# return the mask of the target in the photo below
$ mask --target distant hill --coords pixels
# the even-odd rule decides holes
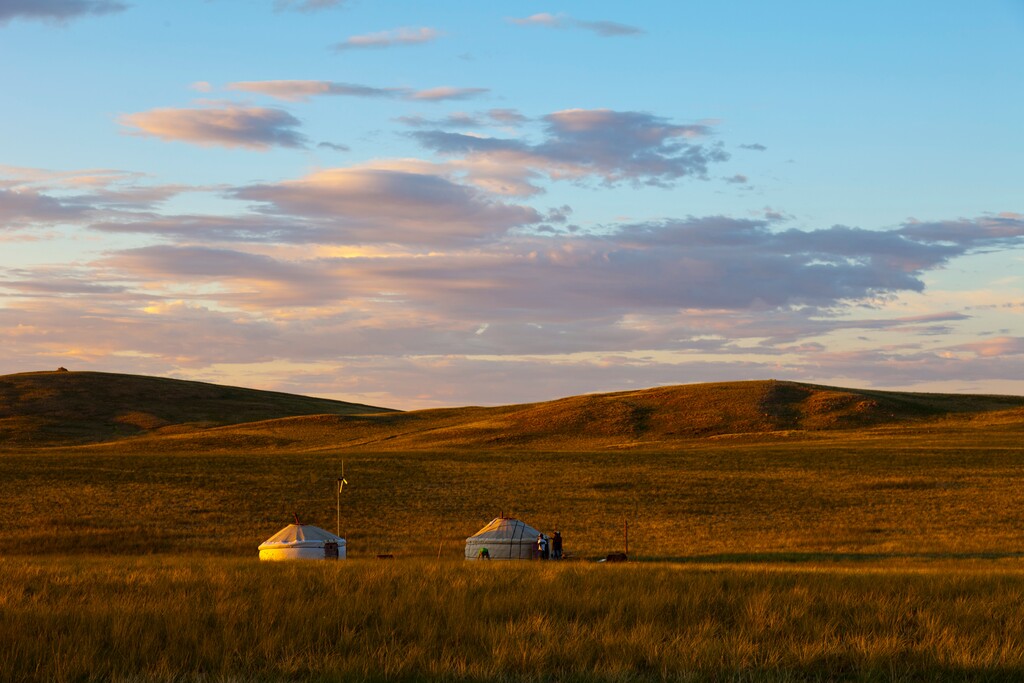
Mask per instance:
[[[576,396],[542,403],[483,408],[472,407],[354,416],[308,416],[233,426],[175,438],[163,445],[170,448],[272,448],[394,450],[463,448],[581,450],[640,447],[657,450],[713,438],[772,435],[817,434],[847,430],[984,428],[995,425],[1024,431],[1024,397],[896,392],[846,389],[780,381],[751,381],[661,387],[635,391]]]
[[[670,386],[633,391],[575,396],[546,402],[494,407],[469,407],[400,412],[377,407],[278,393],[151,377],[85,372],[50,372],[0,376],[0,447],[70,446],[116,442],[120,449],[130,437],[133,448],[181,452],[305,450],[525,449],[582,450],[617,448],[672,448],[710,438],[733,438],[894,429],[976,429],[993,427],[1024,430],[1024,397],[893,392],[837,388],[774,380]]]
[[[37,372],[0,376],[0,446],[15,447],[97,443],[143,435],[168,435],[234,424],[312,414],[342,415],[391,412],[383,408],[282,393],[163,378],[96,372]]]

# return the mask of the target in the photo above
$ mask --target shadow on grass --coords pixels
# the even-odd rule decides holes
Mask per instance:
[[[520,672],[504,672],[485,677],[443,674],[373,675],[345,679],[361,683],[390,683],[446,681],[457,683],[512,683],[557,681],[564,683],[636,683],[669,679],[686,682],[725,681],[737,683],[757,682],[790,683],[830,682],[842,681],[915,682],[922,681],[995,682],[1024,680],[1024,668],[1012,666],[990,668],[945,666],[916,662],[891,662],[865,667],[846,662],[822,661],[820,667],[813,665],[796,668],[752,668],[682,671],[650,671],[639,669],[601,673],[553,672],[546,675],[527,675]]]
[[[635,562],[663,562],[685,564],[773,564],[832,563],[849,563],[905,560],[999,560],[1024,558],[1024,550],[1011,552],[967,552],[963,553],[941,552],[895,552],[891,553],[823,552],[770,552],[748,553],[726,553],[686,556],[656,557],[644,557],[630,558]]]

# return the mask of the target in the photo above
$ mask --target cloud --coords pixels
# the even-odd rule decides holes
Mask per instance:
[[[253,92],[288,101],[305,101],[312,97],[325,95],[376,98],[390,98],[402,96],[409,93],[408,89],[394,88],[378,88],[364,85],[338,82],[307,80],[271,80],[267,81],[243,81],[230,83],[225,87],[229,90]]]
[[[177,184],[153,185],[140,184],[146,176],[112,169],[86,169],[70,171],[58,171],[0,166],[0,230],[7,229],[14,230],[35,226],[51,227],[83,222],[117,214],[121,212],[154,209],[179,193],[202,188]]]
[[[524,18],[509,18],[508,22],[522,26],[538,26],[561,29],[573,28],[590,31],[602,37],[616,37],[641,35],[647,32],[637,27],[610,21],[589,21],[575,19],[565,14],[538,13]]]
[[[455,243],[500,235],[514,228],[539,222],[541,217],[534,209],[494,201],[479,191],[433,174],[390,169],[356,167],[323,170],[299,180],[237,188],[230,193],[233,197],[258,203],[267,214],[304,218],[316,223],[324,241],[353,244],[376,243],[398,243],[415,245]]]
[[[1024,356],[1024,337],[1001,336],[960,345],[953,348],[954,351],[966,351],[982,358],[997,358],[1009,356]]]
[[[332,169],[295,181],[235,189],[233,195],[263,207],[266,227],[280,226],[279,238],[341,244],[377,244],[432,245],[431,254],[396,251],[386,258],[320,259],[343,268],[346,291],[369,297],[389,291],[416,310],[430,310],[446,319],[491,321],[496,331],[502,323],[572,323],[589,320],[615,321],[626,315],[668,315],[681,311],[775,311],[805,307],[818,313],[899,293],[924,291],[923,274],[988,243],[938,244],[910,239],[899,230],[880,232],[839,226],[811,231],[775,229],[768,221],[716,216],[624,225],[603,234],[534,236],[514,232],[541,219],[533,209],[489,201],[474,191],[436,176],[379,169]],[[215,219],[188,221],[172,217],[162,224],[169,234],[189,229],[191,238],[259,234],[259,217],[234,225]],[[600,337],[593,332],[555,336],[571,345]],[[957,319],[905,319],[899,324],[925,326]],[[153,231],[161,225],[149,220],[139,228]]]
[[[324,141],[317,144],[317,147],[320,148],[327,149],[338,152],[347,152],[352,151],[350,147],[346,145],[337,143],[333,143]]]
[[[508,18],[507,21],[514,24],[523,26],[536,25],[552,28],[560,28],[565,26],[566,22],[566,18],[565,14],[555,15],[548,13],[537,13],[528,17],[520,18]]]
[[[14,19],[37,20],[62,23],[90,15],[101,15],[123,11],[128,6],[122,3],[109,0],[0,0],[0,26]]]
[[[216,363],[333,363],[355,374],[343,390],[388,391],[407,397],[415,385],[428,400],[452,404],[478,402],[486,396],[457,377],[516,377],[497,400],[531,400],[569,393],[676,382],[771,377],[838,383],[844,377],[882,384],[1017,378],[1024,369],[1024,346],[1019,335],[1001,331],[986,338],[957,336],[961,322],[1004,319],[1006,310],[886,312],[877,302],[924,289],[924,275],[969,252],[1022,243],[1009,215],[952,221],[959,229],[918,236],[919,222],[880,232],[839,226],[814,230],[781,229],[771,221],[708,216],[621,225],[597,234],[537,236],[504,229],[509,209],[444,179],[388,169],[358,168],[234,191],[267,211],[224,218],[147,214],[135,229],[190,242],[119,250],[82,266],[8,269],[0,282],[7,305],[0,309],[0,339],[12,369],[40,358],[74,358],[102,369],[151,368],[163,375],[171,368],[205,369]],[[325,248],[324,236],[377,240],[424,230],[446,221],[465,223],[466,235],[430,235],[430,250]],[[277,229],[276,239],[313,239],[290,249],[259,238]],[[243,242],[231,248],[200,243],[237,237]],[[431,393],[446,376],[452,389]],[[301,367],[290,379],[305,388]]]
[[[334,51],[343,51],[355,49],[380,48],[385,48],[403,45],[421,44],[431,42],[443,36],[442,32],[430,27],[403,27],[396,29],[367,34],[351,36],[333,46]]]
[[[396,117],[396,121],[407,126],[417,128],[429,128],[456,129],[481,128],[488,124],[481,117],[463,112],[456,112],[441,118],[429,119],[419,115],[411,115]]]
[[[190,241],[292,243],[310,243],[324,238],[321,229],[304,221],[298,221],[258,214],[245,214],[225,216],[197,214],[164,214],[132,212],[117,214],[89,224],[91,229],[106,233],[125,234],[145,234],[171,239],[181,239]]]
[[[574,22],[575,26],[595,33],[603,37],[609,37],[641,35],[647,32],[637,27],[610,21],[586,21],[578,20]]]
[[[915,235],[920,223],[882,232],[839,226],[815,230],[781,229],[771,220],[708,216],[621,225],[598,233],[529,234],[529,227],[567,222],[571,207],[559,207],[543,215],[531,208],[495,201],[485,194],[433,173],[392,168],[357,167],[322,170],[297,180],[233,188],[227,196],[251,203],[256,212],[233,216],[167,215],[126,212],[90,225],[97,231],[146,234],[192,241],[338,245],[397,245],[386,258],[343,259],[347,290],[371,297],[382,291],[393,292],[405,302],[458,320],[481,318],[516,323],[615,319],[627,315],[666,315],[676,311],[776,311],[803,307],[829,315],[830,311],[925,289],[924,274],[946,266],[952,259],[983,249],[1019,246],[1024,242],[1024,220],[1000,218],[999,229],[987,227],[991,216],[963,222],[980,226],[973,231],[962,229],[940,241]],[[935,325],[961,319],[946,313],[939,317],[909,317],[899,323],[920,334],[942,331]],[[572,345],[581,335],[567,335]],[[586,338],[600,338],[591,330]]]
[[[61,298],[88,297],[104,295],[121,295],[129,290],[126,286],[95,281],[95,273],[87,269],[43,267],[35,270],[19,269],[9,269],[0,280],[0,290],[6,290],[38,298],[60,297]]]
[[[488,110],[487,114],[491,120],[497,123],[509,126],[518,126],[526,123],[529,119],[517,110],[509,108],[496,108]]]
[[[962,245],[985,244],[992,246],[999,245],[1017,244],[1024,233],[1024,215],[1008,213],[1006,214],[985,216],[975,219],[966,219],[939,221],[921,221],[913,220],[903,226],[900,231],[904,236],[929,243],[940,243]]]
[[[177,278],[190,276],[198,278],[254,280],[298,281],[317,280],[309,275],[315,271],[307,265],[299,266],[274,258],[227,249],[196,246],[157,245],[119,251],[101,261],[101,265],[118,267],[130,271],[140,271],[148,275]]]
[[[254,92],[285,101],[307,101],[315,96],[343,96],[388,99],[401,99],[413,101],[438,101],[471,99],[488,93],[489,89],[483,88],[442,86],[421,90],[405,88],[381,88],[357,84],[327,81],[303,80],[272,80],[270,81],[244,81],[231,83],[226,86],[228,90]]]
[[[275,146],[296,148],[307,146],[307,138],[295,130],[302,123],[290,114],[280,109],[238,106],[232,106],[220,108],[186,109],[160,108],[144,112],[122,115],[118,121],[124,126],[136,129],[132,134],[157,137],[167,141],[179,141],[206,146],[240,147],[249,149],[262,150]]]
[[[712,134],[708,124],[674,124],[662,118],[643,112],[623,112],[604,109],[591,110],[573,109],[556,112],[543,117],[546,139],[536,145],[521,140],[467,135],[440,130],[418,131],[410,134],[426,147],[442,154],[465,157],[461,165],[475,181],[490,188],[504,183],[513,194],[530,194],[540,190],[527,180],[531,174],[542,173],[554,179],[582,179],[595,175],[609,185],[625,181],[641,184],[666,186],[683,177],[706,178],[709,165],[729,159],[720,145],[705,145],[694,141]]]
[[[417,91],[411,95],[409,99],[418,100],[436,101],[449,100],[464,100],[478,97],[489,92],[488,88],[463,88],[448,86],[443,86]]]
[[[26,188],[19,189],[0,189],[0,230],[20,229],[36,224],[58,224],[83,219],[92,207],[77,201],[59,198]]]
[[[339,6],[344,4],[347,0],[275,0],[275,9],[279,11],[289,10],[293,10],[301,12],[312,12]]]
[[[733,174],[735,175],[723,178],[727,183],[734,184],[744,184],[748,183],[748,176],[741,174]]]
[[[742,149],[756,151],[766,151],[767,147],[761,144],[757,143],[751,144],[742,144],[738,146]]]
[[[963,255],[1024,246],[1024,216],[1008,213],[947,220],[912,220],[887,231],[848,227],[796,228],[791,217],[696,216],[598,226],[587,231],[561,228],[572,218],[570,206],[535,210],[468,186],[456,167],[410,159],[319,171],[291,180],[223,189],[144,185],[145,177],[110,169],[64,171],[0,168],[0,224],[11,226],[87,226],[93,230],[54,231],[80,242],[104,245],[103,234],[132,234],[144,237],[110,241],[125,247],[67,264],[9,267],[0,274],[0,341],[11,369],[41,358],[54,367],[68,358],[112,370],[186,367],[198,372],[214,363],[327,363],[393,373],[442,402],[481,397],[461,381],[453,394],[431,394],[430,380],[445,376],[449,366],[498,376],[515,366],[546,391],[564,381],[565,393],[611,388],[629,379],[645,384],[761,374],[842,384],[843,376],[876,383],[1003,380],[1024,367],[1020,335],[1014,332],[1013,289],[982,298],[925,291],[932,275]],[[159,205],[177,192],[198,190],[221,195],[221,214],[175,213]],[[557,132],[591,131],[592,120],[560,120]],[[497,358],[519,359],[523,365],[498,366]],[[647,138],[657,144],[664,132],[657,130]],[[369,387],[372,371],[358,381]]]
[[[414,128],[453,129],[472,129],[492,127],[507,129],[518,127],[528,122],[528,118],[516,110],[507,108],[494,108],[486,111],[472,113],[462,112],[454,112],[440,118],[430,118],[420,115],[407,115],[398,117],[394,120],[406,126]],[[466,89],[484,93],[485,89]]]
[[[718,217],[706,217],[652,224],[627,225],[608,235],[523,239],[487,254],[463,253],[440,259],[390,259],[364,267],[367,280],[388,280],[388,289],[414,298],[422,291],[455,316],[486,316],[524,321],[572,320],[623,315],[630,312],[665,312],[682,309],[761,310],[800,306],[830,307],[891,292],[924,290],[920,272],[944,263],[957,252],[945,248],[909,242],[899,235],[837,228],[814,231],[772,231],[766,222]]]

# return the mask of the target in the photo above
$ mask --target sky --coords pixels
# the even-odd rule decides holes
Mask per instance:
[[[0,374],[57,368],[155,375],[307,394],[403,409],[513,403],[661,385],[774,378],[847,387],[1024,395],[1024,4],[1021,0],[865,2],[488,2],[374,0],[0,0],[0,314]]]

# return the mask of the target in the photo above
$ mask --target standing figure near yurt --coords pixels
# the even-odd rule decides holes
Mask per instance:
[[[533,558],[538,536],[544,536],[538,530],[517,519],[499,516],[466,540],[465,556],[467,560],[485,559],[481,554],[482,549],[487,548],[486,559],[505,560],[516,559],[528,560]]]

